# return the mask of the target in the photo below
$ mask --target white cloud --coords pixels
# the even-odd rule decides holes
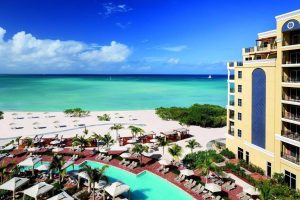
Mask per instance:
[[[117,21],[116,26],[117,26],[122,29],[124,29],[128,28],[131,24],[131,22],[124,23],[118,22]]]
[[[6,68],[13,67],[18,68],[22,67],[39,68],[45,68],[49,67],[54,68],[71,68],[75,66],[78,67],[102,67],[98,64],[105,63],[117,63],[125,61],[131,53],[131,51],[126,45],[112,41],[109,45],[103,46],[96,44],[88,44],[77,41],[67,41],[44,39],[38,39],[32,35],[22,31],[15,34],[11,39],[3,40],[6,30],[0,27],[0,58],[1,68],[6,67]]]
[[[187,48],[187,46],[185,45],[178,45],[180,46],[176,46],[162,47],[161,49],[168,51],[177,52],[179,52]]]
[[[129,7],[125,4],[115,4],[111,2],[107,3],[102,4],[103,10],[103,11],[98,13],[98,14],[106,16],[109,16],[116,13],[124,13],[128,12],[132,10],[133,9]]]
[[[169,64],[175,65],[179,63],[180,60],[177,58],[171,58],[166,62]]]

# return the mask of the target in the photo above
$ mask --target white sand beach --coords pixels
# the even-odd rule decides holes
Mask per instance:
[[[133,111],[94,111],[90,113],[88,117],[76,118],[78,117],[68,117],[62,112],[4,112],[4,119],[0,121],[0,145],[3,145],[10,141],[12,138],[20,136],[33,136],[43,134],[45,138],[52,137],[57,134],[65,138],[74,136],[77,134],[83,134],[84,126],[88,129],[90,137],[94,132],[102,134],[109,132],[115,138],[115,131],[110,131],[109,128],[116,123],[122,123],[126,127],[118,132],[122,137],[131,136],[130,130],[128,128],[129,125],[134,125],[139,126],[144,129],[146,133],[152,131],[158,134],[165,131],[170,131],[182,127],[177,121],[165,121],[161,119],[156,115],[154,110],[137,110]],[[206,149],[206,146],[209,141],[221,138],[225,138],[226,128],[203,128],[195,126],[189,126],[190,133],[194,137],[176,142],[184,148],[186,141],[195,138],[201,145],[203,150]],[[98,120],[97,117],[106,113],[111,116],[111,120],[107,122]],[[185,149],[184,154],[189,153],[190,150]]]

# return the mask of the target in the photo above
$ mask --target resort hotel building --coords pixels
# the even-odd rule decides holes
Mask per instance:
[[[228,119],[227,123],[228,131],[226,141],[227,147],[236,154],[237,158],[260,167],[265,170],[265,176],[271,176],[275,173],[283,173],[285,177],[285,181],[291,188],[300,189],[300,162],[299,158],[300,150],[300,9],[292,12],[276,16],[276,29],[265,32],[259,33],[256,42],[256,46],[248,48],[243,48],[242,53],[243,61],[239,62],[230,62],[227,64],[228,72]]]

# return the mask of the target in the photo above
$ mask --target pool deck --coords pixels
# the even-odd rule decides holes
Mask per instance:
[[[148,164],[142,168],[138,167],[132,170],[124,166],[119,164],[120,161],[116,159],[113,159],[109,162],[102,161],[96,160],[96,156],[91,156],[91,151],[89,150],[84,150],[86,151],[82,152],[86,157],[85,158],[81,158],[76,161],[75,164],[78,165],[86,161],[93,161],[98,162],[103,164],[107,164],[127,171],[137,175],[143,172],[144,171],[148,171],[159,176],[164,179],[170,182],[190,195],[195,199],[203,200],[202,195],[202,194],[198,195],[192,192],[193,191],[183,186],[185,182],[177,183],[174,179],[177,175],[172,172],[168,172],[167,174],[163,174],[156,171],[161,166],[157,161],[153,163]],[[3,166],[7,166],[9,164],[14,163],[16,164],[26,159],[28,155],[27,154],[22,156],[13,158],[4,158],[1,162],[0,164]],[[228,192],[228,197],[233,200],[239,200],[236,195],[243,191],[243,188],[239,186],[238,185],[235,189]],[[42,155],[42,161],[50,161],[52,160],[52,156]],[[202,182],[206,182],[204,177],[199,175],[199,171],[195,170],[195,174],[201,178]],[[69,156],[64,156],[64,159],[67,160],[71,157]],[[208,198],[208,200],[210,199],[212,198]]]

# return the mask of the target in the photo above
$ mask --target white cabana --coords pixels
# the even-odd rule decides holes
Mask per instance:
[[[256,188],[253,187],[249,187],[245,189],[244,192],[252,196],[259,196],[260,195],[260,191]]]
[[[34,165],[38,162],[42,160],[41,158],[35,157],[30,157],[26,159],[18,164],[18,166],[27,167],[34,167]]]
[[[123,153],[119,156],[123,158],[127,158],[131,157],[131,154],[130,153]]]
[[[150,142],[153,143],[157,143],[159,141],[156,139],[151,139]]]
[[[53,187],[53,186],[44,182],[41,182],[23,191],[24,195],[26,195],[32,197],[37,200],[39,196],[44,194],[51,190]]]
[[[27,183],[29,180],[30,179],[24,178],[15,177],[11,179],[0,186],[0,189],[3,190],[8,190],[13,192],[13,199],[15,199],[15,191],[20,187]]]
[[[74,200],[74,198],[69,195],[69,194],[65,192],[62,192],[46,200]]]
[[[127,140],[127,143],[132,144],[137,142],[137,139],[135,138],[131,138],[133,139]]]
[[[168,160],[162,159],[158,161],[160,165],[166,166],[171,164],[172,163]]]
[[[221,186],[218,185],[214,183],[207,183],[205,186],[205,188],[213,193],[217,192],[221,192]]]
[[[194,175],[194,171],[189,169],[182,169],[184,170],[180,170],[180,174],[187,176],[191,176]]]
[[[115,182],[113,183],[109,186],[105,187],[105,189],[104,190],[115,199],[115,197],[116,197],[126,192],[128,192],[128,195],[130,191],[130,187],[127,185],[123,184],[119,182]]]
[[[48,171],[49,170],[49,166],[47,165],[43,165],[45,164],[38,166],[36,169],[36,170],[41,171]]]

